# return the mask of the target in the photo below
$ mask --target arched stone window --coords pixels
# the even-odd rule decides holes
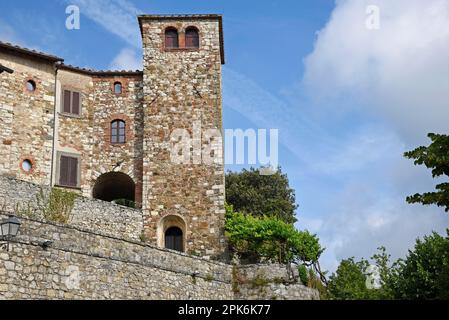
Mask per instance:
[[[115,120],[111,122],[111,143],[114,144],[122,144],[126,143],[126,125],[125,121],[121,120]]]
[[[189,27],[186,29],[185,36],[185,42],[186,48],[199,48],[199,33],[197,28],[193,27]]]
[[[171,28],[167,28],[165,32],[165,47],[168,48],[179,48],[179,41],[178,32],[175,28],[169,27]]]
[[[186,228],[186,224],[184,220],[181,216],[177,215],[168,215],[163,218],[159,221],[157,230],[158,236],[158,245],[163,248],[184,252],[186,251],[186,236],[187,232]]]

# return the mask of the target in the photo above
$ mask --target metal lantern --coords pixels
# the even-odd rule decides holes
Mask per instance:
[[[0,226],[0,233],[1,237],[9,239],[17,236],[21,223],[15,216],[11,215],[8,218],[1,221]]]

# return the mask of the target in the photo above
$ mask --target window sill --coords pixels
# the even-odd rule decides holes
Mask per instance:
[[[58,184],[55,184],[54,187],[68,189],[80,191],[82,191],[82,188],[79,186],[73,187],[75,186],[66,186]]]
[[[122,147],[127,145],[126,141],[125,143],[111,143],[109,144],[113,147]]]
[[[58,115],[69,118],[81,119],[82,117],[82,115],[70,114],[68,113],[58,112]]]
[[[199,48],[165,48],[163,49],[167,52],[191,52],[198,51],[201,49]]]

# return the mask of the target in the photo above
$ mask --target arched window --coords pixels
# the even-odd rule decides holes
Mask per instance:
[[[177,227],[170,227],[165,233],[165,248],[182,252],[184,251],[183,244],[183,233],[181,229]]]
[[[122,83],[120,82],[115,82],[114,85],[114,93],[117,94],[121,94],[122,92]]]
[[[115,120],[111,122],[111,143],[114,144],[124,144],[126,141],[126,125],[125,121],[121,120]]]
[[[186,29],[185,38],[186,48],[199,48],[199,34],[198,30],[194,27],[190,27]]]
[[[179,48],[179,46],[178,31],[174,28],[167,28],[165,32],[165,47],[168,48]]]

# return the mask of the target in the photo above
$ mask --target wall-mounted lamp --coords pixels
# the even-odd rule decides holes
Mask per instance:
[[[9,242],[14,238],[17,236],[21,223],[15,216],[11,215],[6,219],[2,220],[0,223],[0,236],[2,241],[6,241],[6,250],[9,251]]]
[[[4,72],[6,72],[12,74],[14,71],[13,70],[6,67],[0,64],[0,74]]]

